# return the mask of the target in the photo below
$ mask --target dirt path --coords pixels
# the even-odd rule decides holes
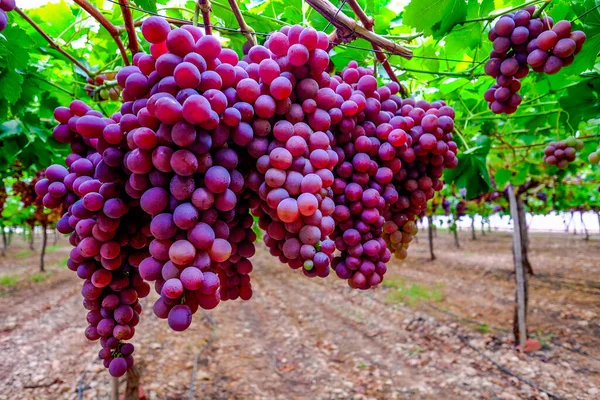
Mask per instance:
[[[566,346],[575,345],[596,357],[598,291],[594,292],[600,253],[598,242],[582,243],[570,237],[533,235],[532,261],[538,277],[532,279],[530,323],[533,331],[540,329],[547,342],[543,350],[530,356],[515,352],[509,336],[493,328],[509,329],[514,292],[511,271],[510,236],[498,233],[473,243],[461,237],[463,248],[454,250],[451,236],[440,231],[436,240],[439,261],[428,262],[425,235],[412,248],[408,262],[389,265],[388,286],[369,292],[353,291],[335,277],[310,280],[260,252],[255,256],[253,277],[254,297],[248,302],[225,302],[213,311],[197,314],[189,330],[177,334],[150,312],[156,294],[144,300],[144,315],[135,335],[136,359],[142,373],[142,384],[150,399],[188,399],[192,382],[194,399],[329,399],[548,398],[543,394],[501,371],[464,343],[461,338],[520,376],[563,398],[592,399],[600,396],[600,360],[569,351],[552,343],[551,332]],[[84,399],[109,399],[110,379],[96,358],[98,346],[84,339],[85,315],[79,292],[80,283],[72,272],[58,267],[68,253],[68,247],[52,252],[51,275],[41,284],[24,279],[0,299],[0,399],[75,399],[79,388]],[[13,270],[25,271],[34,258],[11,259],[15,267],[6,268],[10,261],[0,263],[0,276]],[[463,319],[475,319],[489,324],[485,330]]]

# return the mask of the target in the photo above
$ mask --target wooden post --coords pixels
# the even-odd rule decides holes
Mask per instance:
[[[472,216],[471,217],[471,226],[472,236],[472,240],[476,240],[475,223],[474,215]]]
[[[456,248],[460,248],[459,240],[458,235],[458,231],[456,222],[456,220],[451,228],[453,231],[454,239]]]
[[[140,372],[137,366],[134,366],[127,371],[126,387],[125,394],[125,400],[139,400],[139,390]]]
[[[427,218],[429,223],[428,228],[429,247],[430,251],[430,257],[431,261],[435,261],[436,257],[434,253],[433,240],[433,220],[432,216],[428,216]]]
[[[42,245],[40,259],[40,271],[43,272],[45,271],[44,266],[44,261],[45,253],[47,242],[47,227],[43,222],[42,224]]]
[[[31,234],[30,239],[29,248],[32,252],[34,249],[34,235],[35,231],[34,230],[35,226],[33,224],[31,227]]]
[[[526,345],[527,338],[526,315],[526,277],[522,257],[522,241],[520,225],[520,218],[517,201],[518,201],[513,187],[509,184],[508,189],[508,193],[511,215],[513,219],[513,247],[516,273],[515,274],[517,287],[516,294],[517,301],[516,308],[516,323],[513,329],[515,337],[521,347]]]
[[[528,274],[534,275],[534,273],[528,256],[529,244],[528,228],[526,220],[526,214],[524,204],[521,198],[517,195],[517,208],[519,216],[519,222],[521,237],[521,257],[524,267]]]
[[[7,244],[7,239],[6,235],[5,228],[4,226],[1,227],[2,231],[2,237],[3,243],[2,252],[2,256],[4,257],[6,256]]]
[[[582,226],[583,231],[584,229],[585,236],[584,240],[588,241],[589,239],[589,233],[585,224],[584,219],[584,215],[582,211],[580,211],[580,219]]]
[[[119,400],[119,378],[113,377],[111,380],[111,400]]]

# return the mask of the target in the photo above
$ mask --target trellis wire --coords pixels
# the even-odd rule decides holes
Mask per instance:
[[[347,0],[342,0],[342,2],[340,6],[336,12],[333,17],[333,19],[335,19],[343,7],[346,3]],[[326,31],[329,27],[331,25],[332,21],[328,21],[327,25],[326,26],[323,30],[324,31]]]

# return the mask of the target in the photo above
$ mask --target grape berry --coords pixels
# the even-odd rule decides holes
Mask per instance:
[[[496,84],[492,85],[490,89],[485,92],[484,97],[491,111],[496,114],[513,114],[522,101],[522,97],[518,93],[521,87],[520,79],[528,75],[530,67],[536,72],[542,72],[548,74],[555,74],[574,61],[574,56],[580,52],[586,39],[585,33],[581,31],[573,31],[570,21],[562,20],[554,24],[551,17],[533,18],[536,6],[531,6],[516,12],[500,17],[488,35],[489,40],[493,42],[493,49],[490,55],[490,59],[485,66],[485,73],[496,79]]]
[[[551,142],[544,150],[544,162],[548,165],[554,165],[560,169],[566,169],[570,163],[575,160],[577,151],[582,149],[584,144],[582,141],[574,137],[570,137],[563,141]]]

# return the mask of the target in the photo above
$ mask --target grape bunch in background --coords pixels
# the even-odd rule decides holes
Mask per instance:
[[[600,144],[595,151],[589,154],[588,159],[589,162],[594,165],[600,165]]]
[[[551,143],[544,149],[544,162],[548,165],[555,165],[560,169],[564,169],[568,167],[568,165],[576,159],[577,151],[583,149],[584,142],[574,137],[570,137],[565,140]]]
[[[119,99],[120,94],[120,90],[119,86],[101,87],[109,81],[113,81],[116,77],[116,73],[112,72],[108,73],[100,74],[93,78],[89,77],[87,79],[87,84],[84,88],[89,97],[98,101],[103,101],[108,100],[115,101]]]
[[[485,73],[496,79],[496,83],[485,92],[484,97],[491,111],[496,114],[513,114],[522,101],[522,97],[518,93],[521,87],[520,79],[528,75],[530,68],[534,71],[549,74],[555,74],[572,63],[576,54],[580,52],[587,36],[581,31],[572,31],[571,22],[564,20],[554,23],[551,17],[533,18],[537,7],[531,6],[516,12],[500,17],[488,35],[489,40],[493,42],[493,49],[490,55],[490,59],[485,66]]]
[[[310,28],[287,26],[269,36],[264,44],[247,48],[242,58],[197,27],[188,25],[173,29],[162,17],[149,17],[142,23],[142,34],[149,44],[149,54],[136,53],[132,66],[124,67],[115,75],[123,100],[120,110],[107,118],[78,99],[54,111],[58,124],[52,135],[58,142],[70,144],[72,153],[65,160],[66,167],[52,164],[35,186],[36,193],[48,209],[67,209],[57,226],[74,247],[67,266],[83,280],[82,291],[89,325],[84,334],[91,340],[100,340],[100,357],[113,376],[122,376],[133,363],[133,345],[127,342],[133,337],[142,311],[139,299],[148,295],[152,287],[159,294],[152,311],[175,331],[188,329],[197,310],[215,308],[221,301],[252,298],[251,275],[256,236],[252,228],[255,215],[270,253],[283,263],[309,277],[327,277],[332,270],[353,288],[364,290],[380,284],[393,254],[402,259],[417,229],[416,222],[442,184],[443,170],[457,166],[457,146],[453,140],[454,110],[445,103],[400,98],[396,82],[380,87],[372,69],[351,62],[337,75],[329,75],[328,35]]]
[[[16,0],[0,0],[0,32],[1,32],[5,29],[8,24],[8,16],[7,12],[13,11],[16,7]]]

